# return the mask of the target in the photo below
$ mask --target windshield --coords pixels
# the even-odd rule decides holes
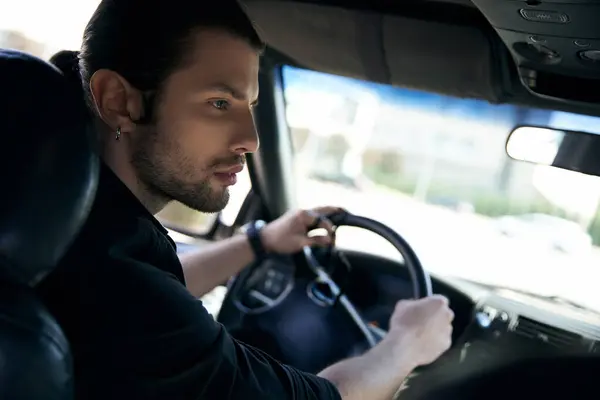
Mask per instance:
[[[559,112],[531,109],[442,96],[370,83],[284,66],[283,71],[287,120],[295,151],[295,167],[299,206],[340,205],[357,214],[380,220],[404,236],[413,247],[427,270],[435,275],[461,278],[494,286],[509,287],[543,296],[562,297],[600,311],[600,297],[596,288],[600,281],[600,222],[599,214],[600,179],[569,171],[515,161],[506,156],[505,145],[508,134],[517,124],[554,125],[573,129],[582,125],[600,130],[600,119]],[[338,237],[339,246],[400,259],[394,247],[373,234],[352,228],[341,228]]]

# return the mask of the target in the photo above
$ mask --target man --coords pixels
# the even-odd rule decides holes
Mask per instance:
[[[444,297],[399,303],[390,321],[390,332],[383,342],[363,356],[336,363],[316,376],[282,365],[264,353],[237,342],[208,314],[197,297],[253,260],[252,249],[246,236],[237,236],[197,254],[178,259],[173,242],[153,216],[173,199],[203,212],[216,212],[226,206],[229,188],[244,165],[245,156],[259,147],[251,111],[258,98],[258,70],[262,43],[239,5],[233,1],[208,6],[203,2],[143,0],[103,0],[86,28],[78,65],[60,66],[72,77],[83,80],[83,92],[93,118],[100,156],[105,163],[97,198],[87,224],[56,272],[45,283],[39,291],[71,341],[76,371],[75,383],[79,399],[340,399],[389,399],[413,368],[432,362],[450,346],[452,314]],[[312,212],[294,211],[269,224],[259,235],[266,251],[292,253],[307,244],[326,239],[308,239],[305,230],[316,221]]]

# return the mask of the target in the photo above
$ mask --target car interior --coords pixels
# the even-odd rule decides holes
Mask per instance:
[[[455,316],[452,348],[434,363],[415,372],[396,394],[401,399],[540,398],[598,398],[590,389],[600,362],[600,268],[598,218],[600,199],[600,2],[593,0],[378,0],[349,2],[338,0],[244,0],[244,6],[267,45],[260,69],[260,103],[254,113],[262,147],[248,158],[247,181],[233,187],[231,204],[221,214],[207,217],[173,204],[158,215],[184,253],[241,232],[249,221],[271,221],[293,208],[332,204],[346,209],[328,217],[340,229],[336,248],[306,248],[295,256],[273,255],[248,267],[201,300],[233,336],[301,370],[316,373],[336,361],[365,352],[383,338],[396,301],[438,294],[448,297]],[[53,235],[67,225],[74,234],[73,215],[39,216],[39,211],[59,200],[51,196],[48,187],[64,187],[60,201],[85,208],[83,178],[64,175],[70,168],[52,169],[52,179],[30,172],[34,183],[44,179],[44,196],[25,194],[13,208],[3,208],[0,251],[9,271],[29,270],[24,286],[32,286],[31,273],[50,270],[71,235]],[[47,226],[34,234],[27,211],[34,211]],[[66,10],[45,26],[47,30],[71,17]],[[38,52],[43,59],[60,49],[60,42]],[[14,339],[15,327],[2,323],[1,334]],[[28,354],[37,343],[23,341],[19,350]],[[28,255],[40,254],[38,260],[19,257],[26,246]],[[90,15],[82,14],[76,26],[80,31]],[[2,290],[2,304],[13,304],[7,291]],[[9,73],[24,82],[23,71]],[[10,359],[23,357],[11,348]],[[528,218],[542,213],[554,218]],[[45,241],[40,232],[57,241]],[[61,139],[57,146],[72,146]]]

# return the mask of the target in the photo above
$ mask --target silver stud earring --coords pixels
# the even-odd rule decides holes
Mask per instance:
[[[116,131],[115,138],[117,141],[120,140],[121,134],[121,129],[119,126]]]

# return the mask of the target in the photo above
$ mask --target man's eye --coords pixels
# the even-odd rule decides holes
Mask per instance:
[[[229,102],[225,100],[213,100],[215,101],[211,101],[212,106],[220,110],[227,110],[229,106]]]

